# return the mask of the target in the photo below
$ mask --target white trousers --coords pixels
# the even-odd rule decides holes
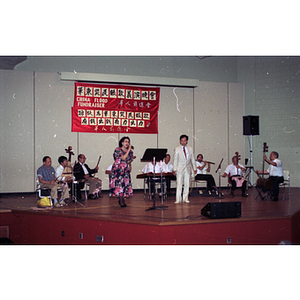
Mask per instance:
[[[177,183],[176,196],[176,201],[179,202],[186,201],[188,200],[189,188],[190,178],[190,174],[186,169],[182,172],[176,172]],[[184,183],[184,188],[182,197],[181,198],[182,191],[182,187]]]

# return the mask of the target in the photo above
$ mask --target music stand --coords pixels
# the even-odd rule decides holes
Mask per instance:
[[[167,149],[149,148],[147,149],[146,149],[144,154],[141,160],[141,162],[153,162],[153,180],[152,178],[153,182],[155,178],[155,167],[156,161],[162,161],[165,156],[167,152]],[[147,209],[146,211],[158,209],[165,209],[168,207],[163,205],[159,206],[155,206],[155,192],[154,190],[153,201],[153,206]],[[161,177],[161,190],[162,188],[162,175]],[[150,181],[150,188],[151,186],[151,180],[149,177]]]
[[[76,179],[72,181],[72,187],[71,200],[67,205],[67,206],[73,202],[74,200],[75,207],[77,203],[78,204],[85,208],[87,207],[82,203],[78,201],[77,196],[77,188],[80,189],[79,186],[80,180],[76,180]],[[72,168],[72,177],[75,178],[76,178],[75,175],[74,168]],[[76,160],[74,164],[75,166],[76,162]]]
[[[224,199],[223,195],[222,197],[221,188],[221,165],[223,161],[223,158],[222,158],[219,164],[218,168],[215,172],[217,173],[219,170],[219,184],[218,193],[218,197],[215,198]]]

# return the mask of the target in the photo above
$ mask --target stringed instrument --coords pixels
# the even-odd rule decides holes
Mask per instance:
[[[262,172],[262,177],[264,177],[264,166],[265,162],[264,157],[265,153],[268,152],[268,147],[266,142],[264,142],[263,145],[263,172],[262,170],[263,174]]]
[[[237,187],[241,187],[243,183],[246,180],[243,178],[242,171],[240,168],[241,172],[241,174],[239,174],[239,170],[237,167],[237,175],[233,175],[231,179],[230,180],[230,173],[228,176],[228,180],[230,184],[232,184],[232,180],[236,181],[236,185]],[[238,165],[240,158],[241,160],[241,155],[237,152],[235,152],[235,156],[237,159],[237,163]]]
[[[258,178],[256,182],[256,186],[263,187],[265,187],[267,190],[271,190],[273,186],[273,182],[272,180],[268,178],[264,178],[264,168],[265,170],[264,166],[265,162],[264,157],[265,153],[268,152],[268,147],[266,142],[264,142],[263,145],[263,170],[261,175],[261,177],[259,173],[255,171],[255,172],[259,178]]]
[[[68,158],[68,164],[64,169],[63,174],[62,172],[62,177],[70,177],[72,178],[73,170],[71,163],[71,156],[75,154],[73,153],[72,149],[72,146],[68,146],[67,150],[66,148],[65,150],[67,154],[68,152],[69,157]],[[69,179],[65,182],[70,183],[74,180],[72,179]]]

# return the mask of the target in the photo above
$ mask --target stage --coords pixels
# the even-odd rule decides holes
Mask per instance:
[[[84,202],[85,207],[72,203],[68,206],[60,208],[44,209],[37,209],[36,205],[37,197],[35,193],[29,194],[2,194],[0,200],[0,221],[1,237],[7,236],[14,244],[21,245],[229,245],[276,245],[284,241],[300,245],[300,188],[285,189],[283,201],[283,188],[281,188],[278,202],[261,200],[254,186],[253,187],[248,190],[248,198],[241,197],[241,191],[237,190],[234,197],[229,195],[230,190],[226,188],[222,189],[224,195],[222,199],[216,196],[196,196],[190,197],[190,203],[174,204],[175,196],[168,197],[163,203],[168,208],[145,211],[154,204],[150,199],[144,199],[143,191],[135,191],[134,196],[126,201],[128,206],[124,208],[119,207],[117,199],[109,197],[106,191],[102,192],[103,197],[95,200],[88,200]],[[212,219],[201,215],[201,209],[208,203],[237,202],[241,202],[241,217]],[[157,195],[155,206],[159,206],[162,204],[160,199]]]

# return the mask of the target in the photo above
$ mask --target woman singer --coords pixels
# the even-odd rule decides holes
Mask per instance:
[[[133,147],[130,143],[130,138],[126,136],[121,138],[119,142],[119,147],[116,148],[113,155],[114,159],[114,164],[112,165],[110,185],[110,193],[112,196],[119,197],[119,201],[118,202],[121,207],[126,207],[125,198],[133,196],[133,192],[132,187],[130,174],[131,168],[131,163],[133,160],[133,150],[132,152]]]

